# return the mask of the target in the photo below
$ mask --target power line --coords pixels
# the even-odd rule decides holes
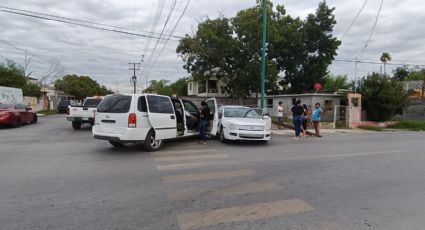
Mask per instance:
[[[344,38],[350,30],[358,18],[361,13],[365,7],[367,3],[368,0],[365,0],[365,1],[362,6],[361,9],[360,9],[351,23],[344,33],[341,39],[341,40],[344,39]]]
[[[187,10],[188,7],[190,3],[190,0],[188,0],[188,1],[182,13],[178,19],[172,30],[170,34],[172,35],[175,31],[177,27],[184,15]],[[160,51],[157,55],[149,70],[145,75],[147,75],[149,74],[153,67],[156,63],[158,59],[164,50],[166,45],[170,38],[171,37],[168,37]]]
[[[41,15],[49,17],[57,18],[62,19],[69,21],[73,21],[91,24],[100,26],[104,26],[112,28],[127,30],[132,31],[137,31],[142,33],[146,33],[152,35],[159,35],[159,33],[151,32],[146,31],[133,28],[130,28],[118,26],[102,23],[95,22],[91,21],[78,19],[66,17],[50,14],[26,10],[23,10],[9,7],[1,6],[0,4],[0,8],[16,12],[16,11],[20,12],[24,12],[37,15]],[[175,35],[172,37],[179,39],[184,38],[183,36],[179,36]]]
[[[80,23],[72,22],[64,20],[51,18],[45,17],[43,16],[33,15],[25,13],[15,12],[8,10],[0,9],[0,11],[30,17],[51,21],[61,22],[63,23],[80,26],[98,30],[119,33],[134,36],[142,37],[147,38],[151,38],[161,40],[165,40],[165,38],[158,37],[149,35],[126,31],[115,29],[104,28],[96,26],[88,25]],[[180,41],[178,40],[170,40],[173,41]]]
[[[333,61],[340,62],[358,63],[369,64],[382,65],[382,62],[377,62],[364,60],[354,59],[336,59]],[[425,65],[420,65],[409,63],[398,63],[390,62],[392,63],[388,63],[385,65],[401,66],[405,65],[418,66],[425,66]]]
[[[372,29],[370,33],[367,41],[365,45],[362,49],[360,53],[357,57],[359,58],[357,59],[361,59],[361,58],[366,50],[366,48],[367,48],[372,37],[374,32],[377,25],[378,20],[381,12],[384,0],[381,0],[380,6],[374,23]]]

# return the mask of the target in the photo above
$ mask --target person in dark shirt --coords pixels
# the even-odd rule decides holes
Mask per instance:
[[[210,110],[206,102],[204,101],[201,102],[202,108],[200,116],[200,143],[202,144],[206,144],[206,130],[209,123],[210,114]]]
[[[303,107],[301,105],[301,100],[297,100],[295,104],[291,109],[291,110],[293,117],[294,126],[295,132],[295,140],[298,140],[300,136],[302,123],[302,115],[303,115],[305,111]]]

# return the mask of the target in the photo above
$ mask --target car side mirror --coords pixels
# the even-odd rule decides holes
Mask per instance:
[[[29,107],[28,108],[27,106],[26,111],[31,111],[33,109]]]
[[[265,114],[261,117],[264,119],[270,119],[270,118],[269,114]]]

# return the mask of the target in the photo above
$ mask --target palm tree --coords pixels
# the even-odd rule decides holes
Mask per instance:
[[[392,59],[390,54],[386,52],[383,52],[380,58],[380,60],[384,65],[384,73],[386,76],[386,66],[387,62],[392,60]]]

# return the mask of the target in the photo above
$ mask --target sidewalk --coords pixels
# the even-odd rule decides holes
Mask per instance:
[[[374,132],[366,130],[358,129],[321,129],[320,131],[322,135],[331,134],[346,134],[350,133],[365,134],[369,134]],[[277,135],[294,136],[294,130],[290,130],[290,129],[285,128],[283,129],[273,129],[271,130],[272,134]],[[314,132],[314,130],[310,130],[308,131]]]

